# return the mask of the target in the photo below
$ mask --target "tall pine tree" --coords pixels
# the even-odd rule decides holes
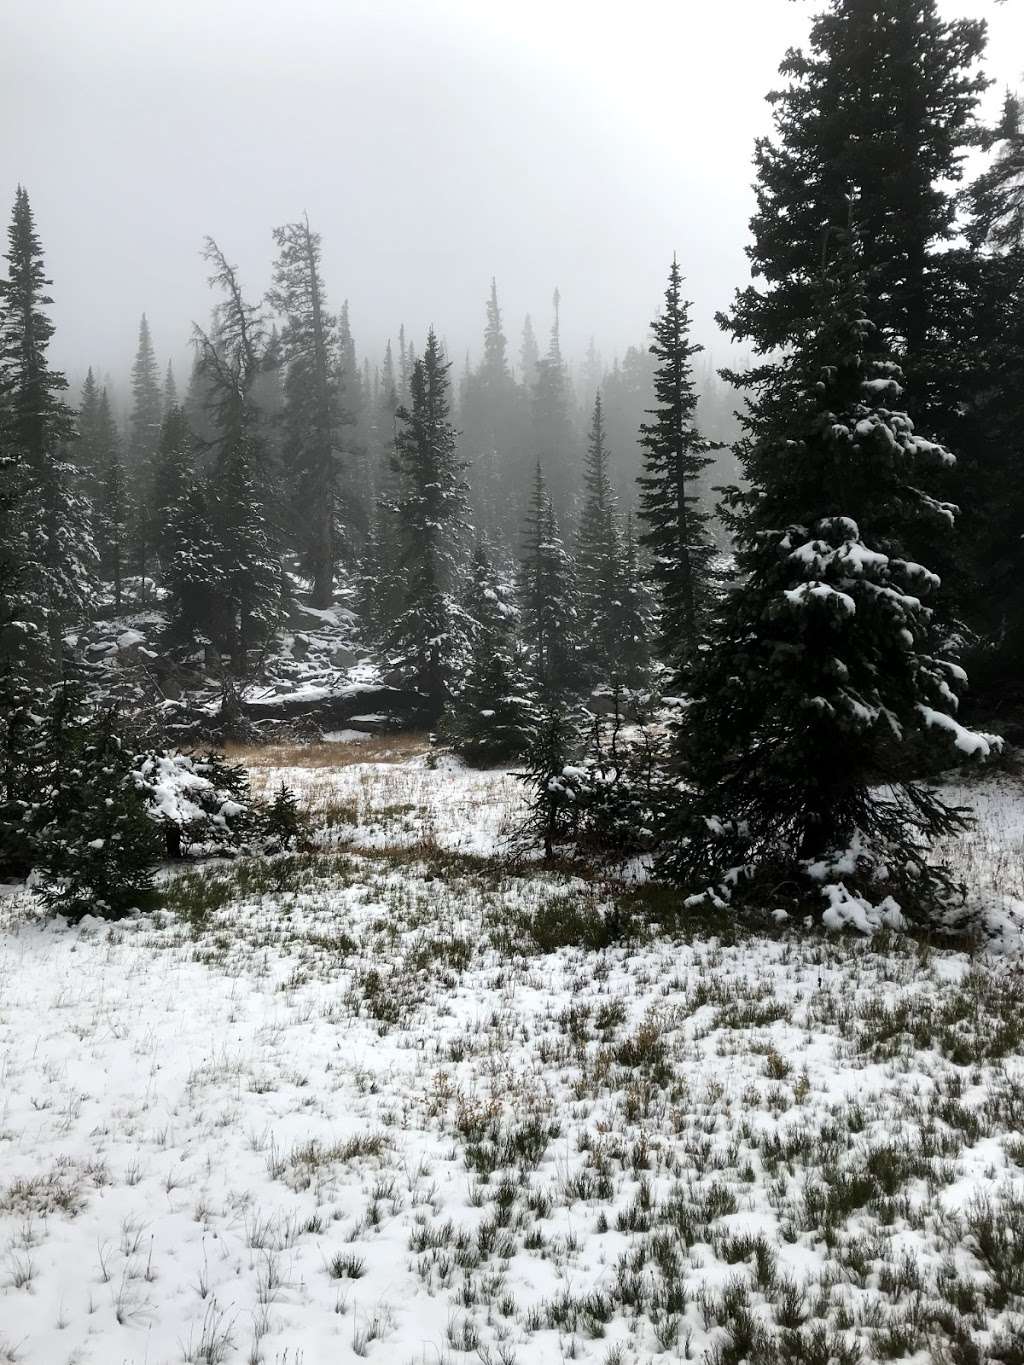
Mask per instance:
[[[453,676],[464,651],[465,626],[458,600],[462,563],[468,531],[468,495],[456,449],[456,432],[450,421],[448,369],[433,329],[429,330],[424,356],[415,361],[410,382],[411,406],[398,411],[399,430],[395,448],[395,470],[399,480],[398,513],[402,550],[402,599],[399,613],[387,633],[386,643],[396,664],[425,699],[429,719],[437,720],[449,695]]]
[[[936,575],[906,554],[919,519],[951,526],[954,509],[925,491],[930,474],[953,460],[942,446],[918,436],[901,406],[901,373],[887,354],[880,330],[864,315],[865,296],[853,246],[847,249],[839,278],[824,281],[817,327],[786,361],[749,415],[745,467],[750,489],[731,498],[741,585],[731,594],[697,668],[681,739],[684,786],[676,841],[663,866],[693,890],[719,904],[751,897],[760,906],[817,904],[833,928],[850,922],[864,931],[906,916],[926,917],[953,890],[947,873],[929,860],[929,841],[960,826],[960,815],[922,781],[909,778],[934,753],[986,754],[991,740],[962,727],[955,714],[965,675],[936,651],[931,611],[922,600],[938,587]]]
[[[719,445],[702,437],[694,422],[698,399],[693,379],[692,357],[703,349],[690,341],[689,303],[682,296],[682,273],[675,256],[671,265],[663,312],[652,323],[654,340],[649,350],[656,360],[654,383],[656,405],[650,412],[651,421],[640,426],[646,473],[640,477],[641,515],[647,527],[640,541],[648,548],[651,579],[658,601],[658,654],[675,672],[684,669],[695,653],[706,626],[712,599],[710,561],[713,547],[707,531],[707,516],[699,504],[699,480]]]

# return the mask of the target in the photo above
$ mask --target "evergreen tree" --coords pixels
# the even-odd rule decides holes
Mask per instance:
[[[29,817],[37,763],[36,748],[42,672],[49,659],[42,623],[45,619],[46,587],[42,566],[34,550],[38,533],[37,508],[27,467],[0,441],[0,877],[25,875],[31,866]]]
[[[162,583],[166,578],[167,570],[176,547],[173,537],[173,510],[184,495],[195,475],[192,431],[184,409],[176,404],[167,409],[162,423],[159,443],[155,452],[151,493],[153,521],[157,528],[154,538],[154,546],[159,558]]]
[[[207,379],[208,408],[216,434],[210,522],[217,560],[216,582],[219,601],[214,632],[219,649],[230,656],[233,674],[245,673],[250,649],[263,647],[276,625],[281,605],[282,573],[271,539],[266,510],[268,481],[260,415],[253,396],[254,387],[265,366],[269,334],[261,308],[245,302],[238,275],[211,237],[207,239],[204,255],[215,269],[210,282],[223,290],[224,298],[215,308],[211,334],[195,329],[202,369]]]
[[[474,515],[478,525],[493,535],[511,539],[516,528],[510,514],[529,471],[528,457],[528,412],[523,391],[514,379],[509,365],[496,284],[493,279],[486,309],[482,359],[476,370],[468,371],[460,388],[460,453],[471,470]]]
[[[701,435],[694,422],[698,398],[694,387],[691,358],[703,348],[690,342],[689,303],[682,298],[680,269],[675,256],[671,265],[663,312],[652,324],[654,339],[650,349],[657,362],[654,378],[656,406],[650,410],[651,421],[640,426],[646,473],[640,477],[641,515],[647,528],[640,541],[650,550],[650,578],[658,599],[658,654],[674,670],[682,669],[692,658],[705,629],[712,599],[710,564],[712,546],[707,533],[707,516],[699,506],[698,481],[718,446]]]
[[[707,895],[718,904],[750,895],[760,904],[823,902],[826,924],[870,928],[903,915],[925,915],[952,890],[948,875],[929,861],[929,840],[961,826],[960,813],[906,772],[948,743],[963,754],[988,753],[991,741],[964,728],[954,715],[965,675],[956,665],[934,654],[931,613],[921,600],[938,586],[934,573],[905,556],[905,546],[917,518],[951,524],[954,510],[922,489],[929,471],[953,460],[942,446],[917,436],[901,408],[900,369],[887,357],[880,331],[868,321],[851,247],[843,281],[826,283],[818,328],[779,369],[779,377],[746,418],[751,438],[744,457],[750,489],[731,498],[741,587],[731,594],[697,668],[681,740],[682,778],[688,791],[663,868],[692,888],[711,885]]]
[[[587,670],[591,681],[607,681],[615,670],[620,641],[618,635],[621,580],[623,576],[623,548],[618,523],[617,506],[609,475],[609,454],[606,443],[601,398],[599,393],[595,398],[584,476],[584,501],[577,533],[576,568],[579,602],[579,629]]]
[[[26,558],[27,577],[41,577],[45,594],[35,602],[42,608],[52,667],[60,670],[63,623],[88,609],[94,590],[95,551],[90,534],[88,504],[75,490],[75,471],[64,458],[63,448],[74,436],[74,415],[61,396],[67,385],[64,376],[48,367],[48,349],[54,328],[44,309],[53,301],[45,292],[47,284],[42,252],[26,190],[18,186],[8,237],[8,278],[0,283],[0,445],[24,472],[24,481],[12,471],[13,482],[20,487],[30,536],[15,539]]]
[[[506,599],[483,543],[476,543],[464,606],[469,636],[469,655],[466,669],[445,711],[442,733],[457,753],[473,763],[494,764],[521,755],[529,746],[533,730],[530,691],[515,636],[515,611]]]
[[[81,487],[90,498],[94,498],[100,481],[100,473],[106,461],[106,451],[99,427],[100,401],[100,386],[96,383],[91,366],[83,383],[77,419],[77,435],[73,455]]]
[[[263,649],[278,624],[281,601],[281,567],[272,550],[252,470],[248,440],[235,441],[225,453],[214,481],[213,532],[217,570],[216,579],[218,601],[216,643],[230,656],[233,674],[240,676],[247,672],[250,649]]]
[[[991,144],[999,144],[999,150],[991,165],[970,185],[969,198],[973,213],[972,235],[976,241],[989,243],[997,249],[1007,250],[1024,245],[1024,108],[1019,97],[1007,92],[1000,122],[986,140]]]
[[[520,368],[521,382],[530,393],[536,383],[540,354],[539,349],[530,315],[527,314],[524,320],[520,350]]]
[[[526,651],[531,682],[541,701],[563,696],[580,685],[582,672],[579,655],[579,627],[575,580],[571,561],[565,550],[541,466],[538,462],[523,530],[523,547],[517,582],[522,637]]]
[[[162,416],[165,419],[168,412],[179,405],[177,385],[172,361],[168,359],[162,393],[162,402],[161,406]]]
[[[137,350],[131,373],[132,402],[128,428],[128,470],[130,501],[133,514],[131,535],[135,567],[139,582],[140,600],[145,603],[154,569],[154,542],[162,519],[154,515],[152,485],[154,456],[160,437],[163,402],[158,368],[147,318],[144,312],[140,320]]]
[[[395,470],[401,485],[397,507],[402,540],[402,606],[387,635],[387,643],[397,665],[426,699],[429,716],[434,720],[441,714],[464,643],[464,626],[457,600],[462,556],[467,532],[468,497],[456,451],[456,432],[449,419],[448,363],[444,361],[434,329],[429,330],[424,356],[414,362],[411,380],[411,407],[398,410],[400,428],[395,447]]]
[[[337,368],[331,360],[336,351],[337,321],[327,312],[321,270],[321,236],[312,232],[307,219],[275,229],[274,238],[278,251],[270,303],[286,320],[281,336],[282,351],[287,368],[284,389],[284,456],[293,494],[293,526],[305,573],[311,580],[313,605],[325,609],[331,605],[336,570],[342,555],[344,539],[340,429],[342,422],[337,389]]]
[[[575,465],[569,376],[560,348],[559,293],[557,288],[554,295],[554,318],[547,353],[537,364],[532,394],[534,452],[546,469],[553,503],[564,514],[570,503]]]
[[[631,513],[626,520],[620,560],[621,567],[612,617],[611,628],[616,644],[614,679],[630,687],[641,687],[648,679],[650,663],[650,644],[653,634],[654,612],[640,562],[639,551]]]
[[[779,70],[788,84],[770,95],[776,137],[758,139],[755,152],[757,209],[751,223],[754,241],[747,251],[756,283],[738,291],[729,317],[721,320],[737,340],[749,339],[763,356],[800,341],[816,309],[822,257],[846,231],[849,201],[856,201],[872,319],[896,342],[897,353],[914,385],[929,337],[931,278],[943,263],[934,250],[955,231],[956,203],[949,186],[960,179],[964,150],[979,140],[974,107],[987,82],[974,68],[986,41],[982,21],[942,21],[935,0],[830,0],[812,23],[808,50],[789,50]]]
[[[129,423],[130,455],[134,472],[147,469],[159,439],[163,404],[158,368],[147,319],[144,312],[140,320],[137,350],[131,373],[132,404]]]
[[[191,652],[197,640],[213,641],[218,635],[222,615],[221,570],[222,550],[215,533],[210,502],[202,482],[192,474],[178,500],[168,512],[168,543],[174,547],[164,574],[164,586],[166,590],[167,640],[173,646],[183,646]]]
[[[133,779],[133,757],[120,734],[115,712],[82,719],[59,688],[54,705],[65,712],[51,728],[52,752],[40,810],[45,815],[35,842],[44,900],[73,921],[90,914],[115,919],[133,910],[150,908],[155,900],[153,880],[160,839]]]
[[[122,459],[120,438],[110,411],[106,388],[100,396],[96,425],[99,446],[102,451],[94,509],[94,533],[98,554],[100,572],[105,581],[112,583],[115,610],[120,611],[123,604],[123,581],[127,570],[130,547],[130,535],[133,518],[127,477]]]

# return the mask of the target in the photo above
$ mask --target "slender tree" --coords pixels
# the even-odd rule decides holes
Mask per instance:
[[[624,565],[616,498],[611,485],[601,397],[598,393],[595,399],[584,474],[584,499],[576,540],[576,574],[578,587],[580,635],[590,681],[608,681],[615,670],[620,641],[618,637],[620,594]]]
[[[541,465],[537,464],[524,525],[522,550],[517,581],[517,590],[522,632],[532,684],[541,699],[563,696],[580,685],[582,672],[579,644],[579,625],[576,586],[572,563],[564,547]]]
[[[423,357],[415,360],[411,380],[411,406],[397,412],[400,428],[395,445],[395,470],[400,486],[397,510],[402,542],[402,607],[387,634],[387,645],[394,660],[425,698],[430,719],[439,717],[449,696],[452,679],[464,651],[465,625],[458,601],[462,560],[468,531],[468,497],[462,469],[456,454],[456,432],[450,421],[448,369],[435,333],[430,329]]]
[[[640,426],[646,473],[640,477],[641,512],[646,528],[640,542],[649,549],[651,582],[658,599],[658,654],[674,670],[683,669],[692,658],[705,629],[712,599],[710,561],[713,547],[707,531],[707,514],[699,507],[699,480],[719,445],[703,437],[694,422],[698,399],[693,380],[692,357],[703,348],[690,341],[689,303],[683,299],[681,270],[675,257],[670,268],[663,312],[652,323],[654,340],[649,350],[656,360],[654,384],[656,406],[650,410],[651,421]]]
[[[337,320],[327,311],[321,269],[321,240],[305,220],[275,229],[274,238],[278,251],[270,302],[286,321],[280,339],[286,368],[282,421],[285,429],[284,456],[293,489],[293,526],[304,569],[312,583],[312,601],[319,609],[331,606],[336,569],[342,556],[344,539],[340,429],[342,422],[338,396],[336,354]]]
[[[53,667],[60,671],[63,623],[88,609],[94,592],[95,549],[91,540],[89,506],[76,491],[75,469],[65,459],[65,448],[75,435],[74,414],[61,397],[67,386],[64,376],[48,366],[48,349],[54,328],[45,310],[52,301],[48,295],[43,255],[27,193],[19,185],[8,234],[8,278],[0,283],[0,442],[24,475],[12,474],[30,534],[16,539],[26,557],[26,578],[37,577],[46,587],[41,603]]]

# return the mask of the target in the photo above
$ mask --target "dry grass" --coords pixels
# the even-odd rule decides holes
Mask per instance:
[[[429,733],[425,731],[404,731],[370,736],[365,739],[345,742],[322,741],[305,744],[272,744],[264,746],[227,745],[227,755],[233,761],[241,763],[251,770],[280,768],[331,769],[366,763],[399,763],[430,751]]]

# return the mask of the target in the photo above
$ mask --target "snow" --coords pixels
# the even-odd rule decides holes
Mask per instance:
[[[339,743],[352,743],[367,740],[372,737],[369,731],[344,728],[339,730],[324,733],[323,738],[326,742]]]
[[[364,1359],[397,1365],[463,1361],[603,1365],[617,1347],[624,1365],[701,1357],[722,1339],[722,1328],[706,1323],[695,1299],[752,1273],[746,1260],[726,1261],[722,1237],[763,1233],[784,1271],[800,1282],[836,1267],[829,1247],[778,1203],[779,1182],[797,1199],[821,1173],[798,1135],[813,1134],[826,1161],[847,1170],[862,1153],[894,1140],[916,1144],[928,1102],[956,1094],[965,1110],[984,1116],[1001,1088],[1024,1085],[1021,1055],[954,1067],[932,1039],[908,1044],[896,1063],[854,1046],[851,1022],[960,989],[993,966],[952,949],[873,948],[870,941],[802,939],[777,911],[779,937],[732,941],[642,934],[600,950],[528,948],[516,926],[534,914],[605,913],[607,888],[563,875],[437,871],[424,850],[495,852],[522,812],[522,788],[512,773],[472,771],[430,753],[409,764],[260,768],[252,776],[271,790],[284,779],[314,808],[351,807],[360,825],[341,834],[342,861],[283,892],[240,891],[204,925],[167,914],[111,925],[89,918],[73,929],[43,915],[30,892],[0,897],[0,1346],[26,1365],[169,1365],[189,1358],[304,1365]],[[726,1189],[735,1209],[713,1220],[713,1240],[680,1245],[679,1277],[687,1292],[678,1349],[661,1350],[649,1313],[615,1307],[600,1334],[552,1325],[547,1312],[564,1295],[614,1294],[620,1262],[650,1245],[628,1211]],[[1010,779],[949,792],[979,809],[983,823],[954,849],[977,893],[990,898],[994,943],[1019,956],[1024,915],[1024,795]],[[1015,1177],[1005,1147],[1012,1134],[998,1126],[958,1140],[947,1180],[907,1182],[910,1204],[956,1216]],[[928,1271],[946,1254],[936,1222],[901,1218],[887,1228],[858,1209],[842,1227],[840,1241],[870,1233],[893,1262],[906,1250]],[[488,1150],[531,1124],[541,1134],[534,1157],[509,1171],[512,1206],[502,1215],[502,1170],[480,1172]],[[822,868],[836,920],[893,922],[888,910],[844,896],[841,869],[858,855],[855,847]],[[885,1300],[875,1270],[839,1291],[853,1311]],[[463,1233],[473,1251],[499,1236],[509,1245],[459,1269],[444,1239]],[[769,1138],[797,1152],[770,1173],[758,1142]],[[954,1251],[962,1269],[981,1283],[985,1273],[962,1239]],[[664,1058],[667,1081],[643,1060],[644,1048]],[[841,1126],[849,1105],[861,1114],[856,1132]],[[242,864],[206,872],[231,879]],[[955,1131],[932,1117],[930,1133]]]

